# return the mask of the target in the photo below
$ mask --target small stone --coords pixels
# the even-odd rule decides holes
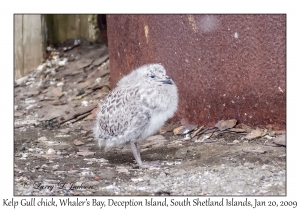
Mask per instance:
[[[28,153],[25,153],[22,155],[22,159],[26,159],[28,157]]]
[[[26,82],[25,85],[27,86],[33,84],[33,82]]]
[[[18,112],[14,112],[14,116],[16,117],[20,117],[20,116],[24,115],[24,113]]]
[[[29,77],[28,74],[27,76],[20,78],[14,82],[18,85],[25,84],[27,81]]]
[[[42,169],[48,168],[48,165],[44,164],[41,166],[41,170]]]
[[[56,138],[66,138],[71,136],[69,135],[59,134],[54,137]]]
[[[276,144],[286,146],[286,139],[285,134],[278,136],[273,139],[273,142]]]
[[[58,169],[59,165],[56,165],[52,166],[53,169],[56,170]]]
[[[82,152],[77,152],[77,155],[82,156],[88,156],[96,154],[94,153],[96,152],[84,151],[80,151]]]
[[[25,103],[27,104],[31,104],[36,103],[36,100],[31,99],[29,98],[30,99],[25,99]]]
[[[28,110],[32,109],[36,107],[36,104],[33,104],[29,105],[27,108],[26,106],[26,110]]]
[[[65,58],[57,63],[59,64],[57,65],[61,66],[65,66],[68,60],[69,59]]]
[[[184,138],[181,140],[186,141],[187,141],[191,139],[191,138],[190,134],[186,134]]]
[[[140,182],[144,180],[141,178],[132,178],[131,180],[134,182]]]
[[[262,135],[262,131],[258,129],[254,130],[249,133],[245,136],[246,137],[244,138],[249,140],[257,138],[261,136]]]
[[[24,177],[21,176],[20,178],[16,178],[15,181],[18,182],[26,182],[28,180],[26,179],[28,178]]]
[[[108,162],[109,161],[103,158],[99,158],[101,159],[97,159],[97,162],[104,163]]]
[[[264,194],[269,192],[270,191],[264,190],[260,190],[259,193]]]
[[[80,133],[83,134],[87,134],[87,131],[83,130],[81,130]]]
[[[47,65],[48,64],[44,63],[40,65],[36,68],[37,72],[35,73],[39,74],[43,71],[45,71],[47,69]]]
[[[84,106],[88,106],[88,101],[82,101],[81,105]]]
[[[116,171],[120,173],[128,173],[128,169],[126,168],[117,168]]]
[[[44,141],[48,140],[45,136],[41,136],[43,137],[38,138],[38,141]]]
[[[196,129],[197,129],[198,125],[189,124],[187,125],[181,126],[177,128],[176,127],[173,131],[174,135],[188,134],[190,132]]]
[[[100,180],[100,176],[95,176],[94,179],[95,180],[97,181]]]
[[[38,181],[40,182],[43,181],[44,177],[42,175],[38,175],[37,180]]]
[[[167,132],[172,132],[177,126],[178,128],[178,125],[167,123],[165,125],[161,127],[159,131],[161,135],[162,134],[163,134]]]
[[[56,153],[55,150],[54,150],[51,148],[45,153],[51,155]]]
[[[224,120],[226,121],[222,120],[220,121],[214,126],[216,127],[221,131],[226,130],[226,129],[234,127],[236,124],[237,120],[233,119],[229,120]]]
[[[80,182],[77,182],[73,185],[76,186],[80,186],[84,183]]]
[[[85,144],[85,143],[76,139],[75,139],[73,143],[77,146],[79,146]]]
[[[21,151],[25,149],[25,145],[23,143],[21,146],[20,144],[17,148],[18,151]]]
[[[94,81],[97,83],[101,83],[100,82],[102,79],[103,78],[98,78]]]
[[[263,136],[269,140],[273,139],[274,138],[268,135]]]
[[[182,159],[176,159],[174,162],[175,165],[181,164],[182,163]]]
[[[59,82],[58,84],[57,82],[57,87],[64,86],[64,82]]]
[[[211,137],[213,133],[208,133],[210,134],[204,134],[199,137],[195,142],[201,142],[205,141],[205,140],[210,138]]]
[[[239,140],[235,140],[231,143],[238,144],[239,142]]]

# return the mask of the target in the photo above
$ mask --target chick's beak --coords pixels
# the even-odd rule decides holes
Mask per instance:
[[[172,79],[167,76],[166,77],[164,80],[160,80],[160,82],[162,82],[164,84],[168,84],[172,85],[173,83]]]

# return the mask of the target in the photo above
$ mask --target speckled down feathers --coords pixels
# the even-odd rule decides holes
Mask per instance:
[[[178,98],[177,88],[174,82],[166,76],[165,70],[163,66],[159,64],[149,64],[144,66],[140,67],[121,79],[118,83],[116,88],[109,94],[103,103],[99,106],[99,110],[97,114],[96,125],[94,129],[94,133],[99,145],[104,147],[121,146],[131,141],[134,142],[138,142],[143,140],[157,131],[165,122],[168,118],[172,117],[175,111],[177,110]],[[171,81],[170,83],[162,82],[163,81]]]

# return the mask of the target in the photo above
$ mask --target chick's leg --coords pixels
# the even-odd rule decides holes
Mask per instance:
[[[139,159],[141,159],[140,152],[140,145],[137,141],[136,143],[134,143],[137,149],[137,154],[138,152]]]
[[[130,142],[131,148],[133,155],[135,158],[140,168],[144,168],[157,167],[159,166],[159,161],[152,161],[142,162],[140,154],[140,144],[138,142],[134,143]]]
[[[140,149],[138,143],[136,143],[130,142],[131,150],[133,154],[133,155],[137,162],[139,166],[139,167],[143,167],[143,165],[140,155]]]

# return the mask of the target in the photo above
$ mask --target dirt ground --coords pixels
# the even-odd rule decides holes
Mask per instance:
[[[212,130],[208,138],[209,130],[203,130],[202,134],[191,137],[196,129],[192,130],[189,134],[174,134],[173,129],[177,127],[169,124],[141,144],[141,156],[144,161],[157,161],[159,166],[147,169],[139,169],[130,150],[126,148],[115,148],[105,151],[98,147],[91,131],[93,127],[96,107],[110,91],[108,82],[109,74],[107,50],[103,45],[83,44],[65,53],[59,59],[68,58],[68,63],[64,66],[54,66],[55,72],[47,71],[48,66],[37,75],[37,71],[29,76],[26,81],[17,83],[15,87],[15,119],[14,142],[14,195],[156,195],[211,195],[286,195],[286,146],[275,144],[273,140],[285,132],[281,131],[264,130],[257,136],[247,137],[254,130],[246,126],[235,130],[227,129],[223,131]]]

